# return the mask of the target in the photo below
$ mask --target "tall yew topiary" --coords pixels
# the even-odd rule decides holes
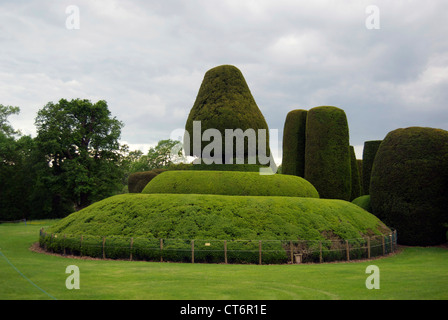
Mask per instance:
[[[362,162],[363,167],[362,171],[363,177],[362,179],[363,183],[363,194],[369,194],[370,182],[371,173],[374,160],[378,149],[382,141],[383,140],[373,140],[371,141],[365,141],[363,151],[363,164]]]
[[[371,205],[374,214],[389,226],[397,229],[399,243],[407,245],[433,245],[440,244],[446,241],[446,227],[448,220],[448,131],[438,129],[422,127],[401,128],[388,133],[378,149],[373,166],[370,187]]]
[[[305,166],[305,179],[312,183],[320,194],[321,198],[329,198],[346,200],[350,200],[351,196],[351,160],[349,144],[349,130],[346,115],[342,109],[331,106],[323,106],[310,109],[307,114],[306,131]]]
[[[351,201],[361,196],[361,190],[360,175],[358,169],[358,165],[354,148],[353,146],[350,146],[351,164],[351,196],[350,201]]]
[[[282,172],[283,174],[294,175],[304,177],[305,165],[305,146],[306,124],[307,110],[296,109],[289,112],[286,117],[283,133],[283,143]]]
[[[258,129],[265,129],[266,139],[263,145],[266,157],[270,155],[269,146],[269,137],[268,126],[265,119],[257,105],[243,76],[240,70],[234,66],[228,65],[222,65],[207,71],[205,75],[193,106],[188,117],[185,128],[189,135],[185,137],[184,142],[188,142],[190,150],[186,150],[188,155],[204,157],[204,148],[215,141],[202,141],[199,154],[196,153],[193,138],[193,121],[201,121],[201,135],[208,129],[217,129],[221,133],[222,141],[222,163],[235,163],[234,159],[237,153],[236,144],[234,141],[233,157],[225,156],[225,130],[230,129],[234,130],[241,129],[243,133],[248,129],[253,129],[258,139]],[[245,163],[248,163],[247,158],[249,157],[246,137],[246,142],[244,146],[244,157]],[[258,154],[260,146],[257,143],[257,150],[254,150],[254,155]],[[213,154],[213,158],[216,158],[216,154]]]

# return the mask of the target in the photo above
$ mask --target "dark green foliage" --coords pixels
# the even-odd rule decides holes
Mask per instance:
[[[363,163],[362,161],[363,167],[362,172],[363,176],[362,181],[363,179],[363,188],[364,194],[369,194],[370,184],[371,173],[374,160],[378,149],[382,141],[383,140],[373,140],[371,141],[365,141],[363,151]]]
[[[129,193],[140,193],[151,180],[159,174],[167,170],[165,169],[153,169],[153,170],[141,172],[138,172],[130,174],[128,178],[128,189]]]
[[[294,175],[304,177],[305,165],[305,148],[306,124],[307,110],[296,109],[289,112],[286,117],[283,133],[283,146],[282,169],[282,174]]]
[[[351,160],[351,197],[350,201],[360,196],[361,194],[361,188],[360,177],[358,169],[358,165],[354,148],[353,146],[350,146]]]
[[[93,202],[111,195],[115,193],[122,188],[122,178],[123,172],[120,166],[119,140],[123,124],[110,114],[106,101],[102,100],[92,104],[89,100],[74,99],[70,101],[62,99],[56,104],[50,102],[37,113],[36,124],[37,133],[36,142],[39,149],[47,158],[47,173],[46,177],[52,193],[70,201],[78,209],[84,208]]]
[[[193,121],[201,121],[201,138],[204,131],[208,129],[216,129],[221,132],[222,140],[222,152],[225,153],[225,129],[240,129],[244,132],[248,129],[253,129],[258,136],[258,129],[266,129],[266,155],[270,154],[269,148],[268,127],[264,117],[258,107],[240,70],[233,66],[229,65],[223,65],[214,68],[206,72],[197,96],[186,123],[185,129],[189,134],[190,140],[185,139],[189,144],[190,148],[186,151],[187,155],[202,156],[194,153],[193,138]],[[222,159],[223,163],[228,163],[234,158],[227,155],[227,159],[222,153]],[[212,142],[204,141],[201,145],[201,154],[205,146]],[[244,158],[248,157],[247,142],[244,147]],[[234,149],[233,154],[236,155],[236,147],[234,143]],[[256,151],[258,155],[259,148]]]
[[[350,200],[351,194],[351,160],[349,144],[349,132],[347,120],[345,112],[341,109],[330,106],[314,107],[308,111],[306,130],[305,174],[305,179],[312,183],[318,191],[321,198]]]
[[[370,197],[370,195],[362,195],[352,200],[352,204],[353,203],[364,209],[369,212],[372,212]]]
[[[122,194],[100,201],[59,221],[50,227],[46,232],[75,235],[143,237],[173,239],[211,239],[241,240],[252,239],[279,240],[296,239],[309,240],[324,239],[331,234],[333,238],[354,239],[369,234],[379,234],[389,230],[378,218],[347,201],[311,198],[207,195],[161,194]]]
[[[363,190],[364,190],[363,185],[363,171],[362,169],[363,163],[362,159],[357,159],[357,164],[359,176],[360,181],[361,195],[363,195],[365,194]]]
[[[309,182],[302,178],[294,176],[284,175],[261,175],[257,172],[217,171],[168,171],[153,179],[144,189],[141,193],[165,193],[188,194],[212,194],[229,195],[252,196],[281,196],[304,197],[311,197],[318,198],[319,196],[316,190]]]
[[[448,197],[448,131],[439,129],[420,127],[412,127],[403,129],[398,129],[388,133],[378,149],[372,169],[370,188],[371,202],[373,213],[388,225],[397,229],[400,243],[408,245],[436,245],[446,241],[446,224],[448,220],[448,213],[447,209]]]

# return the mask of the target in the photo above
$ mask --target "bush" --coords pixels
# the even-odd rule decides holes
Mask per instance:
[[[373,163],[378,149],[382,141],[383,140],[374,140],[370,141],[366,141],[364,144],[363,153],[362,171],[363,177],[362,182],[363,180],[363,190],[364,194],[370,194],[369,190],[370,188],[370,180]]]
[[[353,146],[350,146],[351,162],[351,196],[350,200],[352,200],[360,196],[361,196],[361,188],[360,175],[358,169],[358,165],[354,148]]]
[[[140,193],[151,180],[159,174],[167,170],[165,169],[154,169],[150,171],[139,172],[130,174],[128,178],[128,189],[129,193]]]
[[[308,113],[306,127],[305,179],[312,183],[319,193],[321,198],[350,200],[351,194],[351,159],[349,145],[349,131],[345,112],[341,109],[329,106],[323,106],[310,109]]]
[[[100,201],[57,222],[48,229],[47,233],[78,235],[140,237],[173,239],[224,239],[228,240],[249,239],[255,240],[262,239],[272,240],[297,239],[324,239],[325,230],[343,239],[350,239],[373,233],[378,234],[382,231],[388,232],[388,228],[376,217],[355,205],[346,201],[314,198],[245,196],[162,194],[122,194]]]
[[[187,155],[198,156],[202,157],[202,151],[210,142],[201,141],[201,154],[195,154],[193,146],[193,121],[201,121],[201,137],[206,129],[216,129],[221,132],[222,140],[222,152],[225,153],[225,129],[240,129],[244,132],[248,129],[254,129],[258,138],[258,129],[266,129],[266,144],[264,145],[267,157],[270,153],[269,148],[268,126],[252,95],[246,82],[240,70],[233,66],[229,65],[223,65],[214,68],[206,72],[194,104],[189,114],[185,128],[189,135],[189,140],[185,137],[185,141],[190,146],[190,150],[186,150]],[[249,155],[246,142],[244,150],[245,164]],[[222,159],[223,163],[227,163],[234,158],[232,156],[227,159],[222,154]],[[232,154],[237,155],[235,147]],[[258,155],[258,143],[256,153]]]
[[[282,174],[294,175],[304,177],[305,163],[305,145],[306,123],[307,111],[298,109],[289,112],[286,117],[283,133],[283,146],[282,169]]]
[[[410,127],[389,132],[381,144],[376,154],[371,176],[370,189],[372,212],[390,226],[398,230],[399,242],[406,245],[436,245],[446,241],[446,224],[448,220],[447,208],[448,198],[448,131],[439,129],[419,127]]]
[[[168,171],[163,174],[156,177],[145,187],[142,193],[165,193],[188,194],[212,194],[229,195],[252,196],[281,196],[304,197],[311,197],[318,198],[319,194],[316,190],[309,182],[302,178],[295,176],[282,175],[278,174],[272,175],[261,175],[255,172],[209,171],[186,171]]]
[[[365,195],[358,197],[353,200],[352,201],[352,202],[365,210],[369,212],[372,212],[371,204],[370,195]]]

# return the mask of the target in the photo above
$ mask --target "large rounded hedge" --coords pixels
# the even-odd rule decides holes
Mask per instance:
[[[195,101],[187,120],[185,128],[189,135],[185,137],[184,142],[188,145],[190,150],[186,150],[187,155],[205,157],[203,153],[205,147],[213,142],[213,138],[209,141],[202,141],[199,154],[195,152],[193,133],[193,121],[201,121],[201,136],[208,129],[217,129],[221,133],[222,141],[222,159],[223,163],[234,163],[234,159],[237,154],[236,143],[234,143],[233,157],[225,156],[225,130],[230,129],[235,130],[240,128],[244,134],[247,129],[253,129],[258,139],[258,129],[264,129],[266,134],[265,148],[266,156],[270,156],[268,126],[265,119],[257,105],[243,76],[240,70],[234,66],[228,65],[222,65],[207,71],[204,77]],[[247,158],[249,157],[247,143],[244,144],[244,162],[248,163]],[[253,150],[256,155],[259,151],[259,147],[257,142],[257,150]],[[212,153],[213,158],[218,156]]]
[[[296,109],[289,112],[286,117],[283,133],[283,143],[282,172],[283,174],[294,175],[304,177],[305,163],[305,143],[307,110]]]
[[[364,141],[363,156],[362,169],[363,179],[362,177],[363,185],[363,190],[364,194],[369,194],[370,184],[370,180],[373,163],[378,149],[382,141],[383,140],[374,140],[370,141]]]
[[[433,245],[445,242],[448,218],[448,131],[433,128],[419,127],[410,127],[389,132],[378,149],[373,166],[370,187],[372,212],[388,225],[398,230],[400,243],[408,245]]]
[[[271,175],[261,175],[256,172],[210,171],[168,171],[154,178],[144,189],[141,193],[164,193],[187,194],[212,194],[229,195],[252,196],[277,196],[308,197],[319,198],[319,195],[313,185],[301,177],[277,174]]]
[[[355,205],[346,201],[310,198],[290,197],[274,197],[165,194],[124,194],[108,198],[70,215],[52,225],[46,232],[71,235],[114,236],[125,236],[179,239],[263,239],[272,240],[277,239],[288,240],[293,239],[312,240],[329,238],[354,239],[367,235],[391,232],[378,218]]]
[[[342,109],[331,106],[322,106],[313,108],[308,111],[306,126],[305,178],[314,185],[322,198],[340,199],[349,201],[351,196],[351,160],[349,144],[349,130],[346,115]]]

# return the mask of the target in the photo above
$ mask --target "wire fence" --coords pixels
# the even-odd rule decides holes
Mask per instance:
[[[82,235],[48,234],[41,228],[39,238],[40,247],[47,251],[64,255],[85,256],[103,259],[135,260],[169,262],[252,264],[284,264],[317,263],[366,259],[387,255],[394,252],[397,247],[397,234],[395,229],[389,234],[372,236],[363,238],[340,240],[231,240],[165,239],[109,236],[107,237]]]

